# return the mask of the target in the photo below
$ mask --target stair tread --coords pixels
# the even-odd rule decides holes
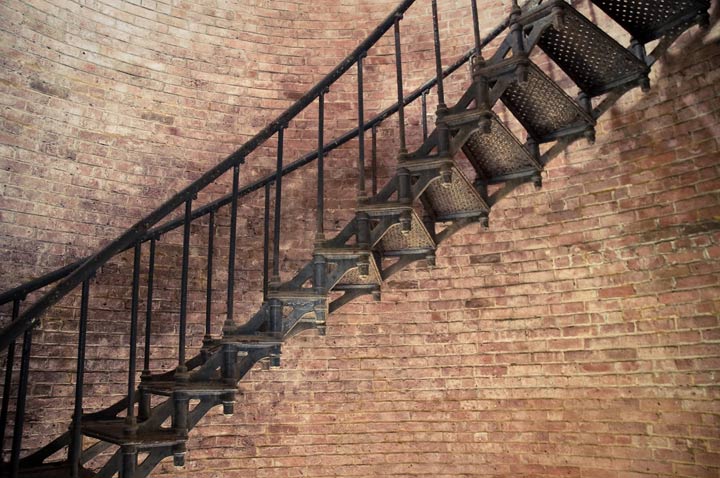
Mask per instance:
[[[489,207],[471,183],[457,167],[451,167],[452,174],[450,184],[445,184],[440,180],[433,181],[424,192],[425,196],[429,201],[435,215],[435,220],[439,222],[445,222],[465,217],[485,215],[489,212]]]
[[[614,88],[637,80],[646,76],[649,69],[646,65],[606,33],[562,0],[551,0],[532,13],[529,18],[536,18],[539,12],[550,15],[554,7],[560,7],[563,12],[563,23],[559,30],[553,25],[549,25],[540,38],[539,45],[546,54],[586,93],[591,96],[597,96],[606,93]]]
[[[365,212],[369,214],[376,213],[388,213],[392,214],[396,213],[400,213],[412,210],[412,205],[408,203],[392,202],[384,202],[380,203],[362,203],[357,206],[357,211],[361,212]]]
[[[498,178],[520,173],[533,173],[541,170],[540,166],[534,159],[529,152],[499,119],[493,112],[491,116],[491,133],[484,133],[476,130],[470,137],[463,147],[464,152],[482,178],[488,181]]]
[[[82,424],[82,430],[83,434],[97,439],[119,445],[135,445],[142,449],[176,445],[183,442],[187,439],[171,429],[149,430],[145,430],[139,429],[135,434],[129,434],[125,432],[126,425],[124,418],[116,418],[114,419],[83,419]]]
[[[283,299],[287,300],[292,299],[322,300],[327,298],[327,294],[318,292],[313,289],[307,289],[302,288],[298,289],[270,289],[268,292],[268,298],[273,299]]]
[[[369,248],[361,248],[357,246],[329,247],[319,245],[314,250],[314,254],[329,257],[356,257],[360,255],[367,254],[371,252]]]
[[[501,97],[503,102],[534,139],[541,143],[555,140],[566,135],[581,132],[595,124],[593,118],[575,101],[569,96],[552,80],[533,63],[528,63],[528,80],[524,83],[514,82],[510,84]]]
[[[236,386],[228,384],[218,378],[212,380],[183,382],[183,381],[154,380],[143,381],[139,387],[150,392],[162,395],[171,395],[174,393],[183,393],[193,395],[219,395],[237,391]]]
[[[255,334],[251,335],[247,334],[226,334],[221,338],[214,340],[213,343],[218,345],[225,344],[238,345],[247,348],[263,348],[270,347],[282,344],[282,339],[276,336],[268,334]]]
[[[623,0],[591,0],[595,4],[618,23],[636,39],[642,43],[646,43],[659,38],[669,30],[680,25],[693,22],[700,11],[706,11],[710,6],[709,2],[698,0],[634,0],[630,2]]]

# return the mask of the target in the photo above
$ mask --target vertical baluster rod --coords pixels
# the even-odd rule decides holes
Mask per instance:
[[[264,228],[263,261],[263,300],[267,300],[269,279],[269,239],[270,217],[270,183],[266,183],[265,187],[264,218]]]
[[[134,248],[132,288],[131,305],[131,315],[129,353],[128,386],[127,398],[128,396],[126,423],[126,432],[130,434],[137,430],[137,421],[134,408],[135,398],[135,389],[137,358],[137,333],[138,315],[139,293],[140,265],[142,243],[137,243]]]
[[[322,91],[319,96],[318,140],[317,185],[317,208],[316,231],[315,241],[318,243],[325,240],[324,233],[324,123],[325,95],[328,91]]]
[[[446,108],[445,101],[444,89],[443,72],[440,41],[439,30],[438,10],[437,5],[437,0],[432,0],[432,9],[433,25],[434,43],[436,70],[437,84],[438,108]]]
[[[211,335],[212,297],[213,267],[213,254],[215,230],[215,211],[211,211],[209,215],[208,234],[207,267],[206,307],[205,340],[211,340]]]
[[[79,478],[80,474],[80,461],[82,449],[82,432],[81,428],[83,409],[83,393],[87,327],[89,296],[89,280],[84,280],[82,285],[80,317],[76,377],[75,398],[72,429],[72,441],[69,450],[69,458],[71,465],[71,474],[72,478]]]
[[[371,131],[372,133],[371,151],[372,157],[371,173],[372,187],[372,195],[375,196],[377,195],[377,124],[374,124]]]
[[[14,421],[14,428],[12,440],[12,444],[10,466],[10,474],[11,478],[18,478],[20,466],[20,452],[22,443],[24,424],[30,360],[30,355],[32,344],[32,328],[25,331],[23,338],[20,372],[16,409]]]
[[[284,141],[284,132],[285,126],[281,126],[278,132],[278,139],[277,154],[275,199],[273,249],[273,272],[271,282],[278,285],[280,281],[279,267],[280,255],[280,238],[281,216],[282,192],[283,147]]]
[[[407,154],[405,127],[404,100],[402,66],[402,59],[400,33],[400,22],[402,15],[395,15],[394,28],[395,52],[397,86],[398,108],[399,133],[400,145],[400,155]]]
[[[364,109],[364,96],[363,73],[363,60],[367,53],[363,53],[358,57],[357,66],[358,73],[357,77],[358,85],[358,175],[358,199],[364,199],[367,195],[365,185],[365,132]]]
[[[142,376],[146,377],[150,377],[151,340],[152,315],[153,311],[154,277],[156,245],[156,238],[152,238],[150,241],[150,246],[148,270],[146,308],[145,325],[144,360]]]
[[[428,133],[427,110],[427,100],[428,90],[424,90],[422,94],[421,99],[421,105],[422,127],[423,141],[426,141],[428,137]]]
[[[234,316],[234,298],[235,276],[236,240],[238,198],[239,182],[239,165],[236,164],[233,168],[232,178],[232,190],[231,211],[228,264],[228,280],[226,306],[226,319],[223,327],[224,331],[230,331],[235,327]]]
[[[479,19],[477,4],[477,0],[471,0],[472,15],[473,21],[473,30],[475,46],[475,52],[479,57],[482,53]]]
[[[178,364],[175,375],[180,380],[187,380],[186,353],[187,319],[188,287],[189,275],[189,255],[190,243],[192,200],[188,199],[185,204],[185,210],[183,234],[183,246],[182,259],[181,282],[179,333]]]
[[[7,352],[6,367],[3,392],[2,403],[0,411],[0,460],[4,453],[4,443],[7,426],[9,407],[10,394],[12,382],[12,377],[14,365],[15,345],[15,341],[12,341],[8,346]],[[13,302],[11,320],[14,322],[19,317],[20,300],[16,298]]]

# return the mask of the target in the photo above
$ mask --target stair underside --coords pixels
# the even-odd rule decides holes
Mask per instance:
[[[705,15],[710,5],[710,1],[698,0],[635,0],[631,2],[624,0],[593,0],[594,4],[616,21],[638,41],[645,43],[655,40],[677,27],[693,23],[699,15]]]
[[[646,77],[649,69],[646,65],[602,30],[562,0],[555,0],[545,4],[527,18],[536,20],[539,15],[552,16],[554,6],[562,10],[562,25],[558,28],[552,24],[548,24],[538,43],[542,49],[578,86],[581,90],[591,96],[598,96],[624,84],[635,82]]]
[[[436,222],[446,222],[468,217],[485,216],[489,211],[489,207],[464,174],[456,166],[450,169],[451,177],[450,182],[446,183],[440,179],[431,182],[423,193],[424,202],[430,206]]]
[[[82,425],[82,433],[87,436],[118,445],[123,446],[136,446],[140,449],[149,449],[153,448],[177,445],[183,443],[187,439],[181,436],[173,430],[168,429],[158,430],[139,430],[134,434],[129,434],[125,432],[126,426],[124,418],[118,418],[107,420],[83,420]]]
[[[501,182],[509,178],[537,173],[542,168],[528,151],[507,128],[493,112],[491,119],[491,133],[484,133],[478,130],[473,133],[463,147],[464,152],[477,171],[480,178],[488,183]]]
[[[501,98],[503,102],[533,138],[539,143],[550,142],[566,136],[581,133],[594,126],[595,122],[582,108],[553,81],[533,63],[528,64],[528,80],[524,83],[514,81],[508,86]]]

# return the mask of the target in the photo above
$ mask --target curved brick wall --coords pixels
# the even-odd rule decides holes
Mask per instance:
[[[228,419],[214,409],[191,434],[187,466],[180,470],[165,462],[152,476],[305,476],[714,477],[720,469],[717,396],[720,242],[718,219],[718,46],[693,28],[655,69],[651,94],[631,93],[599,123],[597,145],[576,144],[549,166],[542,192],[525,185],[492,211],[490,230],[472,226],[442,245],[435,270],[419,264],[393,277],[384,287],[381,303],[362,298],[331,317],[327,337],[299,336],[285,346],[280,370],[255,370],[243,381],[235,415]],[[328,71],[377,25],[395,3],[384,1],[123,2],[10,2],[0,4],[0,97],[4,109],[0,121],[2,290],[82,256],[109,240],[250,137]],[[28,447],[63,432],[69,420],[73,379],[77,297],[72,297],[47,318],[36,340]],[[87,411],[114,402],[123,393],[126,350],[111,358],[107,348],[126,345],[130,256],[124,255],[106,267],[93,285]],[[314,170],[289,178],[283,228],[283,277],[306,261],[312,246]],[[179,235],[173,233],[158,243],[159,253],[167,262],[156,294],[157,340],[153,352],[154,368],[172,368],[177,318]],[[258,308],[262,198],[258,194],[242,202],[239,230],[242,251],[236,313],[242,318]],[[418,1],[403,23],[406,92],[428,79],[433,71],[429,2]],[[328,230],[336,230],[354,202],[354,140],[328,159]],[[392,39],[385,38],[366,60],[367,110],[373,113],[395,102]],[[465,0],[443,0],[441,25],[446,64],[471,46],[469,9]],[[201,338],[204,309],[206,220],[193,227],[190,325],[196,339]],[[335,84],[328,96],[327,138],[355,126],[355,74]],[[316,110],[311,108],[289,126],[287,161],[314,147]],[[380,176],[390,174],[398,146],[395,117],[379,127]],[[275,141],[270,141],[242,168],[245,181],[271,170]],[[506,10],[505,1],[480,2],[484,31],[494,27]],[[217,261],[227,258],[227,212],[218,213]],[[419,144],[419,105],[408,107],[408,143]],[[466,67],[447,84],[449,104],[466,80]],[[223,292],[219,285],[213,297],[215,324],[222,322]],[[219,197],[229,189],[224,178],[198,201]],[[226,273],[218,265],[217,284]]]

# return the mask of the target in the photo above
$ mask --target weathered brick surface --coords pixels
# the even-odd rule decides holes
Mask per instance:
[[[188,462],[183,470],[163,462],[155,476],[334,476],[641,477],[655,476],[714,477],[720,472],[718,406],[720,254],[718,136],[720,54],[716,42],[695,27],[655,67],[652,93],[631,92],[599,122],[597,145],[575,144],[548,167],[541,192],[526,185],[494,207],[489,230],[473,225],[443,245],[434,270],[417,264],[384,283],[382,301],[358,300],[331,317],[327,337],[302,336],[285,345],[281,370],[255,370],[239,385],[243,394],[231,419],[213,410],[191,434]],[[388,1],[302,2],[83,2],[10,0],[1,4],[0,227],[2,290],[84,256],[114,237],[259,130],[342,59],[393,7]],[[71,413],[79,297],[74,293],[47,315],[35,339],[26,444],[30,449],[65,431]],[[92,284],[86,410],[95,410],[119,400],[125,390],[132,254],[126,252],[106,265]],[[152,368],[165,371],[175,366],[182,233],[175,231],[157,243]],[[286,179],[281,268],[286,279],[310,258],[314,229],[314,167]],[[255,311],[262,298],[262,191],[240,201],[236,312],[240,319]],[[402,22],[405,88],[407,93],[434,75],[429,2],[419,0]],[[327,176],[328,231],[340,229],[354,207],[356,140],[329,155]],[[369,52],[365,74],[367,116],[394,103],[394,50],[389,36]],[[205,306],[207,219],[192,225],[189,329],[195,351],[202,340]],[[454,60],[471,45],[469,1],[443,0],[440,4],[445,64]],[[356,78],[353,70],[327,94],[327,139],[356,125]],[[213,321],[216,331],[223,320],[229,216],[224,209],[217,214]],[[315,147],[317,110],[313,106],[292,122],[286,136],[286,162]],[[381,178],[391,175],[398,146],[396,117],[377,129]],[[242,170],[243,183],[273,170],[276,142],[271,140],[250,157]],[[481,22],[486,32],[507,13],[507,2],[481,1]],[[419,103],[406,108],[410,150],[421,142]],[[198,197],[198,204],[224,195],[231,183],[224,177]],[[467,82],[466,67],[446,83],[449,104]],[[621,32],[584,1],[583,9],[625,43]],[[538,54],[534,59],[566,87],[570,82]],[[146,291],[147,247],[143,248],[142,297]],[[428,97],[431,114],[436,101],[434,91]]]

